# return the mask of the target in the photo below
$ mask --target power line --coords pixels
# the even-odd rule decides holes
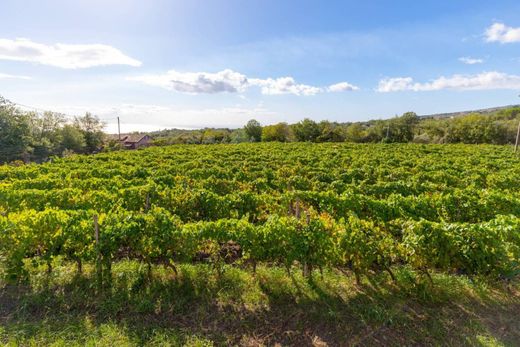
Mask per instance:
[[[72,120],[76,119],[82,117],[77,115],[72,115],[62,112],[57,112],[49,110],[47,110],[37,107],[27,105],[12,101],[13,100],[9,100],[5,99],[11,104],[20,107],[24,108],[28,108],[42,113],[49,112],[55,113],[63,116],[64,117],[69,118]],[[113,117],[105,118],[107,117],[102,118],[98,116],[96,116],[99,120],[104,121],[114,121],[119,119],[119,117]]]

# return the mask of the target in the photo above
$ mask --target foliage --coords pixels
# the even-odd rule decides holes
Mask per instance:
[[[292,128],[296,140],[302,142],[316,142],[321,133],[321,130],[319,125],[311,119],[305,118],[305,119],[293,125]]]
[[[86,142],[82,132],[77,127],[67,124],[63,126],[61,133],[62,139],[60,149],[62,151],[69,150],[77,153],[81,153],[85,150]]]
[[[262,133],[262,129],[261,124],[257,121],[253,119],[252,118],[244,127],[244,129],[249,140],[255,142],[259,142],[261,141]]]
[[[30,119],[28,115],[18,111],[14,106],[4,99],[0,99],[0,163],[12,161],[18,159],[27,159],[30,146]]]
[[[308,142],[403,143],[407,142],[426,143],[510,144],[515,142],[520,114],[520,107],[510,107],[483,114],[462,114],[448,119],[442,115],[435,117],[418,117],[413,111],[393,118],[350,123],[332,122],[325,120],[319,122],[306,118],[295,124],[281,123],[263,126],[253,118],[242,128],[235,129],[221,128],[208,128],[191,130],[179,129],[168,129],[152,132],[153,144],[160,146],[175,144],[210,144],[256,142]],[[84,116],[75,118],[72,122],[65,119],[63,115],[52,112],[37,113],[23,111],[8,101],[0,97],[0,163],[17,162],[45,162],[56,156],[68,156],[75,153],[96,153],[102,150],[108,151],[119,150],[120,146],[114,139],[110,140],[103,132],[104,124],[95,116],[87,112]]]
[[[403,143],[407,142],[424,143],[482,143],[499,144],[514,143],[518,124],[520,120],[520,107],[512,107],[484,114],[472,113],[463,114],[448,118],[440,116],[434,117],[419,117],[413,112],[407,112],[400,116],[383,120],[373,120],[364,122],[344,123],[332,122],[325,120],[318,123],[308,118],[294,124],[287,125],[289,129],[282,123],[262,127],[257,121],[251,120],[241,129],[213,129],[226,133],[233,143],[245,142],[276,141],[285,142],[289,141],[310,142],[347,142],[364,143],[368,142]],[[182,143],[203,143],[200,139],[200,130],[191,130],[171,129],[151,133],[158,145]]]
[[[85,141],[85,149],[88,153],[92,153],[98,151],[101,147],[103,143],[105,135],[103,131],[104,124],[95,116],[88,112],[82,117],[76,117],[74,124],[83,134]]]
[[[50,272],[55,257],[64,257],[77,263],[78,268],[101,257],[105,271],[110,271],[112,261],[126,258],[173,267],[180,263],[209,260],[219,270],[224,262],[275,263],[289,267],[299,263],[307,274],[316,268],[333,267],[353,271],[358,277],[382,271],[392,274],[394,264],[405,264],[425,273],[440,271],[509,278],[519,271],[520,245],[520,181],[518,160],[512,159],[508,148],[496,146],[384,144],[373,145],[335,144],[291,144],[266,143],[260,144],[155,147],[136,152],[110,152],[92,156],[78,155],[38,165],[0,166],[0,254],[11,278],[24,278],[23,263],[28,259],[46,264]],[[94,238],[94,215],[98,215],[99,243]]]
[[[506,132],[503,125],[490,117],[482,115],[474,114],[452,120],[447,128],[446,139],[447,142],[458,142],[474,144],[483,143],[487,143],[500,144],[505,143]]]
[[[26,162],[46,162],[53,156],[59,156],[72,153],[92,153],[98,151],[102,148],[104,138],[103,125],[98,118],[87,113],[84,117],[78,117],[72,124],[67,122],[63,115],[51,112],[40,114],[22,111],[13,104],[0,97],[0,164],[20,160]]]
[[[275,141],[280,142],[287,142],[290,140],[291,134],[290,128],[287,123],[280,123],[273,125],[269,125],[262,128],[262,141],[269,142]]]

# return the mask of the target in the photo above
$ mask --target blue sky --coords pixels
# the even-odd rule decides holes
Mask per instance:
[[[147,0],[49,0],[45,1],[3,0],[0,15],[0,95],[21,104],[63,112],[73,115],[91,111],[107,121],[109,132],[114,130],[114,116],[121,116],[123,131],[148,130],[171,127],[191,128],[209,126],[239,127],[253,117],[265,125],[281,121],[295,122],[305,117],[345,122],[390,117],[408,111],[424,114],[480,108],[520,103],[520,1],[347,1],[195,0],[185,1]]]

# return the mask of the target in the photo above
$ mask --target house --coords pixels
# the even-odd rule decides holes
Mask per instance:
[[[121,134],[121,139],[120,141],[121,145],[127,149],[136,149],[150,146],[152,139],[149,135],[145,134]]]

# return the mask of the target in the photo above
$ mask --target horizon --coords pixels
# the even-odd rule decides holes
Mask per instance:
[[[442,117],[457,115],[477,113],[495,110],[507,109],[520,107],[520,104],[510,104],[512,105],[497,106],[483,109],[467,110],[462,110],[451,112],[447,112],[432,114],[425,114],[417,115],[419,118]],[[141,131],[137,130],[133,131],[121,132],[121,135],[136,133],[151,133],[171,130],[190,131],[194,131],[208,129],[213,129],[217,130],[221,129],[226,130],[235,130],[242,129],[246,124],[238,127],[204,127],[164,128],[147,131]],[[107,126],[105,126],[105,132],[109,135],[118,135],[117,127],[117,123],[115,124],[111,124],[110,131],[107,130]],[[361,123],[382,120],[387,120],[392,117],[386,117],[374,118],[376,117],[365,120],[357,121]],[[354,122],[335,122],[339,124],[350,124]],[[330,121],[326,119],[319,120],[313,120],[318,123],[321,121]],[[271,124],[261,124],[261,126],[266,126],[276,124],[275,122]],[[303,119],[299,120],[291,125],[303,120]],[[399,115],[395,115],[394,117],[401,116]]]
[[[148,131],[176,128],[240,128],[252,117],[265,125],[281,122],[294,123],[305,118],[343,123],[388,118],[409,111],[422,115],[458,112],[518,104],[520,87],[520,22],[515,14],[520,12],[520,2],[502,0],[499,4],[482,1],[462,1],[451,3],[399,1],[390,6],[382,0],[365,3],[353,1],[322,4],[310,1],[250,1],[246,3],[236,0],[204,2],[114,0],[109,2],[80,0],[73,2],[54,0],[44,2],[6,0],[0,17],[0,94],[18,104],[79,116],[89,111],[107,122],[107,133],[114,129],[116,116],[121,117],[121,132]]]

